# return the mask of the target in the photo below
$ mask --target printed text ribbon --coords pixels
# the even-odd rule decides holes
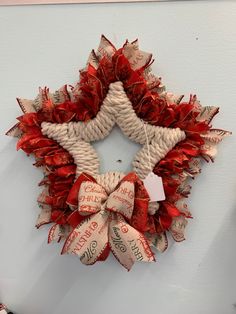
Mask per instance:
[[[78,211],[80,215],[88,216],[71,232],[66,241],[63,248],[62,253],[70,253],[78,255],[83,264],[90,265],[101,259],[105,252],[110,249],[119,262],[126,268],[130,270],[135,261],[144,261],[149,262],[154,261],[154,256],[149,246],[148,242],[142,233],[138,231],[128,223],[133,213],[135,196],[134,174],[130,173],[121,181],[112,193],[108,195],[104,188],[100,185],[92,178],[83,174],[78,178],[80,185],[78,196]]]

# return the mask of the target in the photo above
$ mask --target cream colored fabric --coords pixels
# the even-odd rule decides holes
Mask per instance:
[[[100,140],[109,135],[116,122],[124,134],[131,140],[144,146],[136,155],[133,162],[133,169],[142,180],[153,168],[177,143],[185,138],[185,133],[178,128],[174,129],[169,128],[165,128],[144,123],[136,114],[124,90],[122,82],[115,82],[110,85],[109,91],[102,105],[100,110],[95,118],[86,123],[82,122],[73,122],[58,124],[43,122],[41,126],[43,134],[55,140],[73,156],[77,169],[76,175],[79,176],[82,172],[86,172],[94,176],[99,176],[99,160],[96,152],[89,142]]]
[[[107,95],[96,117],[88,122],[72,122],[60,124],[44,122],[41,125],[43,134],[56,141],[71,154],[77,167],[76,173],[76,177],[85,172],[95,177],[99,184],[102,185],[108,194],[112,192],[124,175],[123,173],[111,172],[104,174],[99,174],[99,159],[96,152],[90,143],[104,138],[109,135],[116,122],[122,131],[129,139],[142,145],[142,149],[135,155],[133,162],[133,171],[143,180],[152,169],[179,141],[185,140],[185,133],[178,128],[173,129],[155,126],[145,123],[137,116],[124,90],[122,82],[119,81],[111,84]],[[154,213],[159,207],[158,206],[150,206],[150,212]]]

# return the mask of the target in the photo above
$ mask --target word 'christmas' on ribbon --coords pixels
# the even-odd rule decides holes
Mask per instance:
[[[135,198],[135,187],[134,183],[137,177],[133,172],[124,177],[113,192],[109,196],[102,186],[97,183],[95,179],[90,176],[83,174],[79,177],[75,183],[75,187],[79,188],[78,193],[78,208],[76,209],[80,215],[86,217],[69,235],[66,240],[62,250],[62,254],[66,253],[70,253],[78,255],[82,263],[90,266],[99,260],[105,260],[111,250],[120,263],[126,268],[130,270],[135,261],[143,261],[148,262],[155,261],[154,255],[150,248],[147,240],[141,232],[132,227],[129,223],[133,213]],[[75,208],[74,193],[72,190],[72,195],[67,198],[72,208]]]

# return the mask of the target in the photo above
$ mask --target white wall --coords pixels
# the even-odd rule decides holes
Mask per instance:
[[[33,227],[38,213],[36,201],[39,190],[37,184],[42,174],[30,164],[34,161],[15,149],[16,141],[3,135],[20,113],[15,100],[15,96],[31,98],[36,95],[38,86],[48,85],[53,90],[66,83],[74,83],[78,78],[78,69],[84,66],[90,50],[97,46],[101,32],[119,47],[127,38],[132,40],[139,36],[142,49],[153,52],[156,60],[153,70],[161,75],[169,89],[177,93],[197,93],[203,105],[221,105],[221,111],[214,121],[214,126],[236,131],[236,1],[182,1],[158,3],[34,6],[0,8],[0,161],[0,298],[19,314],[48,314],[77,313],[94,314],[143,313],[172,314],[236,314],[236,250],[235,246],[236,232],[236,146],[235,137],[228,138],[221,144],[216,162],[210,165],[204,164],[202,175],[193,182],[194,187],[189,202],[194,218],[189,224],[187,230],[187,239],[184,243],[171,245],[168,251],[162,255],[158,255],[156,264],[137,264],[128,274],[111,256],[107,262],[90,267],[83,266],[74,256],[59,256],[60,249],[57,244],[46,245],[47,227],[37,230]],[[126,144],[117,129],[105,144],[100,145],[99,150],[103,157],[103,170],[114,169],[116,159],[127,159],[119,167],[128,171],[130,158],[136,149],[134,145],[124,153],[112,148],[112,140]]]

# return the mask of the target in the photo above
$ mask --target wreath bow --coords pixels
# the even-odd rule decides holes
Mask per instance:
[[[110,249],[119,262],[126,268],[130,270],[135,261],[145,261],[149,262],[154,261],[154,256],[144,235],[131,226],[129,223],[133,213],[135,198],[135,187],[134,182],[136,178],[136,174],[130,173],[121,181],[113,192],[109,196],[102,186],[98,184],[94,178],[83,174],[77,179],[79,183],[78,202],[78,211],[80,215],[88,216],[71,232],[66,241],[63,248],[62,253],[70,253],[78,255],[83,264],[90,265],[101,259],[105,252]]]

